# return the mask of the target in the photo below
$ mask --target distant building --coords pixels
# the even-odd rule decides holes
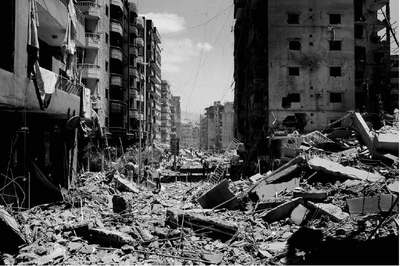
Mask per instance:
[[[206,108],[204,116],[201,117],[200,122],[200,145],[201,149],[218,152],[225,150],[229,145],[233,138],[234,128],[234,116],[233,103],[231,102],[225,103],[223,106],[220,101],[216,101],[213,105]]]
[[[200,128],[198,124],[195,124],[191,122],[185,122],[181,124],[180,147],[183,148],[199,149],[199,138]]]
[[[175,115],[171,112],[173,111],[173,106],[171,106],[172,100],[172,96],[169,83],[167,81],[163,80],[161,86],[161,143],[170,143],[170,136],[172,132],[172,123],[173,115]]]
[[[200,137],[199,135],[200,141],[200,149],[203,150],[208,150],[208,121],[206,116],[201,116],[200,119]]]
[[[226,150],[232,141],[234,137],[234,111],[233,102],[228,102],[224,104],[224,106],[222,114],[222,146],[223,150]]]
[[[181,133],[181,111],[180,100],[180,96],[173,96],[172,98],[173,112],[172,127],[172,131],[175,132],[177,137],[179,138]]]

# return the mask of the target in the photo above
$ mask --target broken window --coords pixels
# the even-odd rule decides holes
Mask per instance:
[[[291,107],[291,103],[299,103],[300,101],[300,94],[298,93],[291,93],[284,97],[282,98],[282,102],[281,104],[283,108],[289,108]]]
[[[289,41],[289,50],[301,50],[301,45],[300,41],[296,40],[291,40],[293,41]]]
[[[299,76],[299,71],[300,73],[299,67],[289,67],[288,70],[290,76]]]
[[[341,15],[339,14],[329,14],[329,24],[341,24]]]
[[[341,103],[342,101],[342,93],[330,93],[330,103]]]
[[[337,41],[338,40],[334,41],[329,41],[329,50],[334,51],[340,51],[342,48],[342,41]]]
[[[358,39],[363,39],[364,28],[363,25],[356,24],[355,27],[355,38]]]
[[[299,24],[299,14],[293,13],[288,13],[287,23],[290,24]]]
[[[330,67],[330,76],[334,77],[338,77],[341,76],[341,67]]]

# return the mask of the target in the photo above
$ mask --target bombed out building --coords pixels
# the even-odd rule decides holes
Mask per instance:
[[[330,123],[340,118],[349,110],[367,111],[376,113],[385,107],[389,108],[390,94],[390,34],[387,22],[389,18],[389,1],[357,0],[312,1],[298,0],[255,0],[249,1],[235,0],[235,45],[234,50],[235,70],[234,74],[235,82],[235,135],[245,143],[250,161],[266,153],[266,137],[276,130],[283,129],[296,129],[300,131],[310,131],[324,128]]]
[[[17,208],[32,206],[50,198],[55,199],[60,198],[59,187],[69,187],[78,169],[78,148],[89,128],[85,126],[86,118],[90,128],[91,114],[90,91],[79,80],[77,73],[76,55],[77,47],[85,47],[84,15],[75,7],[72,1],[50,0],[7,0],[2,2],[0,8],[4,41],[1,51],[0,80],[0,117],[4,124],[0,140],[1,203]]]

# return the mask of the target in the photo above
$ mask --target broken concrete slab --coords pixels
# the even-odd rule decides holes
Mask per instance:
[[[66,256],[66,249],[64,246],[57,244],[55,244],[55,245],[48,255],[42,256],[35,260],[30,262],[30,264],[35,265],[45,265],[50,264],[54,265],[58,264],[57,260],[61,260],[62,261]]]
[[[203,234],[207,234],[213,237],[219,238],[225,240],[232,238],[236,234],[238,227],[236,224],[215,218],[207,217],[206,216],[191,212],[177,209],[168,209],[166,213],[166,224],[170,225],[173,228],[179,228],[182,224],[183,220],[183,226],[192,228],[197,233]]]
[[[387,186],[390,191],[394,193],[399,193],[399,181],[397,180],[392,183],[388,185]]]
[[[306,207],[307,207],[318,213],[324,214],[330,217],[333,221],[338,222],[342,221],[348,218],[350,214],[343,212],[341,208],[333,204],[327,203],[320,203],[306,202]]]
[[[350,215],[357,215],[374,214],[378,214],[382,212],[388,212],[392,206],[395,202],[397,197],[393,195],[387,194],[382,194],[378,196],[368,197],[364,197],[349,199],[347,200],[347,204],[349,208]],[[399,208],[398,209],[398,202],[393,209],[394,212],[398,212]]]
[[[340,164],[324,158],[315,157],[307,162],[313,170],[320,171],[333,176],[337,176],[342,178],[351,179],[363,180],[372,182],[376,182],[381,180],[385,177],[377,173],[371,173],[364,170],[357,169],[353,167],[345,166]]]
[[[114,177],[114,179],[119,187],[120,187],[122,191],[126,191],[135,193],[139,193],[139,189],[137,188],[135,184],[127,180],[126,180],[119,175],[120,174],[115,174]]]
[[[291,200],[291,197],[279,197],[277,198],[268,198],[263,201],[258,202],[255,207],[255,211],[257,211],[274,208],[286,202]]]
[[[0,206],[0,232],[1,236],[0,247],[0,252],[9,253],[13,253],[17,251],[20,245],[26,244],[26,240],[25,238],[19,229],[19,225],[16,221],[4,208]]]
[[[295,198],[300,197],[306,200],[317,201],[322,201],[326,199],[328,197],[328,193],[325,191],[319,190],[301,191],[294,190],[293,193],[293,197]]]
[[[270,210],[265,211],[259,215],[265,220],[265,221],[270,223],[281,220],[286,218],[290,215],[294,208],[298,206],[300,204],[304,204],[304,200],[301,197],[293,199],[292,200],[284,203]]]
[[[301,225],[303,223],[307,216],[310,211],[304,206],[305,205],[300,204],[295,208],[293,209],[290,215],[290,220],[297,225]]]
[[[373,136],[367,124],[360,113],[356,112],[351,112],[345,116],[342,120],[342,126],[350,128],[353,128],[360,135],[363,142],[366,146],[368,146],[370,150],[374,147],[372,147],[372,142]]]
[[[123,246],[124,245],[131,245],[134,243],[134,239],[130,236],[126,234],[122,233],[118,231],[110,230],[103,228],[95,228],[93,229],[89,229],[89,240],[94,243],[96,243],[103,246],[107,246],[119,248]]]
[[[384,151],[391,152],[395,154],[398,154],[399,150],[399,135],[394,133],[379,133],[374,136],[373,143],[375,150],[380,151]]]
[[[218,209],[225,208],[230,209],[234,209],[239,206],[239,202],[235,195],[229,190],[229,180],[225,179],[213,187],[201,196],[197,201],[203,208],[208,209],[214,208]]]
[[[267,184],[264,182],[262,182],[251,191],[250,193],[255,193],[257,200],[255,201],[264,201],[268,199],[269,198],[274,197],[279,193],[283,191],[287,191],[289,192],[291,191],[300,185],[300,179],[298,178],[293,178],[293,179],[287,182],[272,184]]]

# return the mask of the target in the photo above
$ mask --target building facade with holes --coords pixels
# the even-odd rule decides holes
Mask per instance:
[[[235,0],[235,42],[234,53],[235,67],[234,71],[235,85],[234,107],[235,111],[235,136],[245,143],[250,161],[265,153],[265,139],[274,130],[292,130],[309,131],[323,128],[331,122],[341,117],[349,110],[368,110],[376,113],[387,98],[390,36],[385,18],[380,13],[389,14],[389,1],[357,0],[353,1],[341,0],[328,1],[280,0],[265,1],[261,0],[249,1]]]

